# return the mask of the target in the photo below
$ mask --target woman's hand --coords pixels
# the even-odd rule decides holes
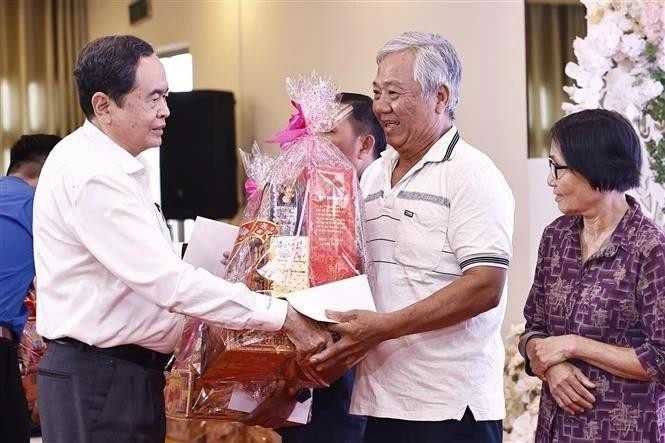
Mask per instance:
[[[553,336],[545,338],[532,339],[534,343],[529,348],[529,356],[531,369],[539,378],[544,379],[546,371],[551,367],[559,363],[561,363],[573,357],[577,336],[573,335],[563,335],[561,336]],[[530,346],[531,340],[528,344]]]
[[[570,363],[566,362],[562,362],[551,366],[545,373],[545,380],[552,396],[556,402],[565,412],[573,415],[593,408],[593,404],[596,400],[589,390],[597,387],[579,369]]]

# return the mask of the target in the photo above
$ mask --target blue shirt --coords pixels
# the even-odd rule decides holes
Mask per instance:
[[[24,301],[35,275],[32,228],[34,188],[18,177],[12,176],[0,177],[0,325],[11,329],[17,341],[22,334],[28,315],[27,309],[24,305]]]

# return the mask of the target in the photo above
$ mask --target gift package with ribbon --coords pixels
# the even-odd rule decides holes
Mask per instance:
[[[277,133],[270,142],[280,144],[278,156],[269,156],[255,144],[250,152],[240,151],[248,178],[246,184],[247,200],[236,241],[228,259],[225,278],[232,282],[242,282],[252,290],[273,297],[283,297],[289,293],[366,273],[361,194],[354,166],[326,136],[353,109],[339,103],[338,92],[330,79],[313,74],[287,80],[287,90],[295,110],[286,129]],[[238,418],[231,401],[236,390],[251,392],[258,402],[267,395],[265,388],[277,379],[287,379],[293,386],[318,387],[327,385],[326,377],[296,363],[296,349],[284,333],[249,330],[238,331],[189,319],[177,353],[176,364],[170,375],[166,392],[167,412],[173,416],[228,419]]]
[[[39,424],[39,413],[37,401],[37,384],[38,366],[46,350],[46,344],[43,338],[37,333],[36,326],[36,291],[32,284],[25,299],[24,304],[28,312],[28,318],[22,334],[18,348],[18,352],[22,382],[28,405],[31,418],[34,423]]]

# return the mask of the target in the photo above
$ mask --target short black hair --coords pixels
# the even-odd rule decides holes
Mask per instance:
[[[41,170],[41,166],[53,148],[62,138],[56,135],[40,134],[33,134],[31,135],[22,135],[13,145],[10,150],[10,163],[7,171],[7,175],[14,173],[23,165],[30,163],[34,163],[39,166],[38,170]]]
[[[381,152],[385,151],[386,145],[386,140],[384,131],[372,110],[373,101],[370,97],[362,94],[343,92],[340,95],[340,103],[351,105],[353,109],[351,114],[353,118],[352,124],[357,135],[371,134],[375,140],[373,155],[375,159],[379,157]]]
[[[79,54],[74,72],[76,81],[81,109],[88,118],[94,117],[94,112],[91,101],[93,95],[97,92],[102,92],[112,98],[121,107],[123,99],[134,87],[137,65],[141,58],[154,54],[154,50],[150,44],[139,38],[129,35],[113,35],[99,38],[87,44]]]
[[[550,132],[551,140],[558,145],[569,168],[586,178],[594,189],[601,191],[615,191],[624,192],[639,185],[642,162],[642,151],[639,138],[632,124],[623,116],[617,112],[601,109],[589,109],[568,115],[555,123]]]

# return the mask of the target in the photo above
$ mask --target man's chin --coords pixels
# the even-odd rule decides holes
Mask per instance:
[[[386,139],[387,145],[388,145],[397,151],[398,153],[401,152],[403,145],[403,143],[399,140],[390,140]]]
[[[148,149],[156,147],[160,147],[162,144],[162,137],[152,137],[150,141]]]

